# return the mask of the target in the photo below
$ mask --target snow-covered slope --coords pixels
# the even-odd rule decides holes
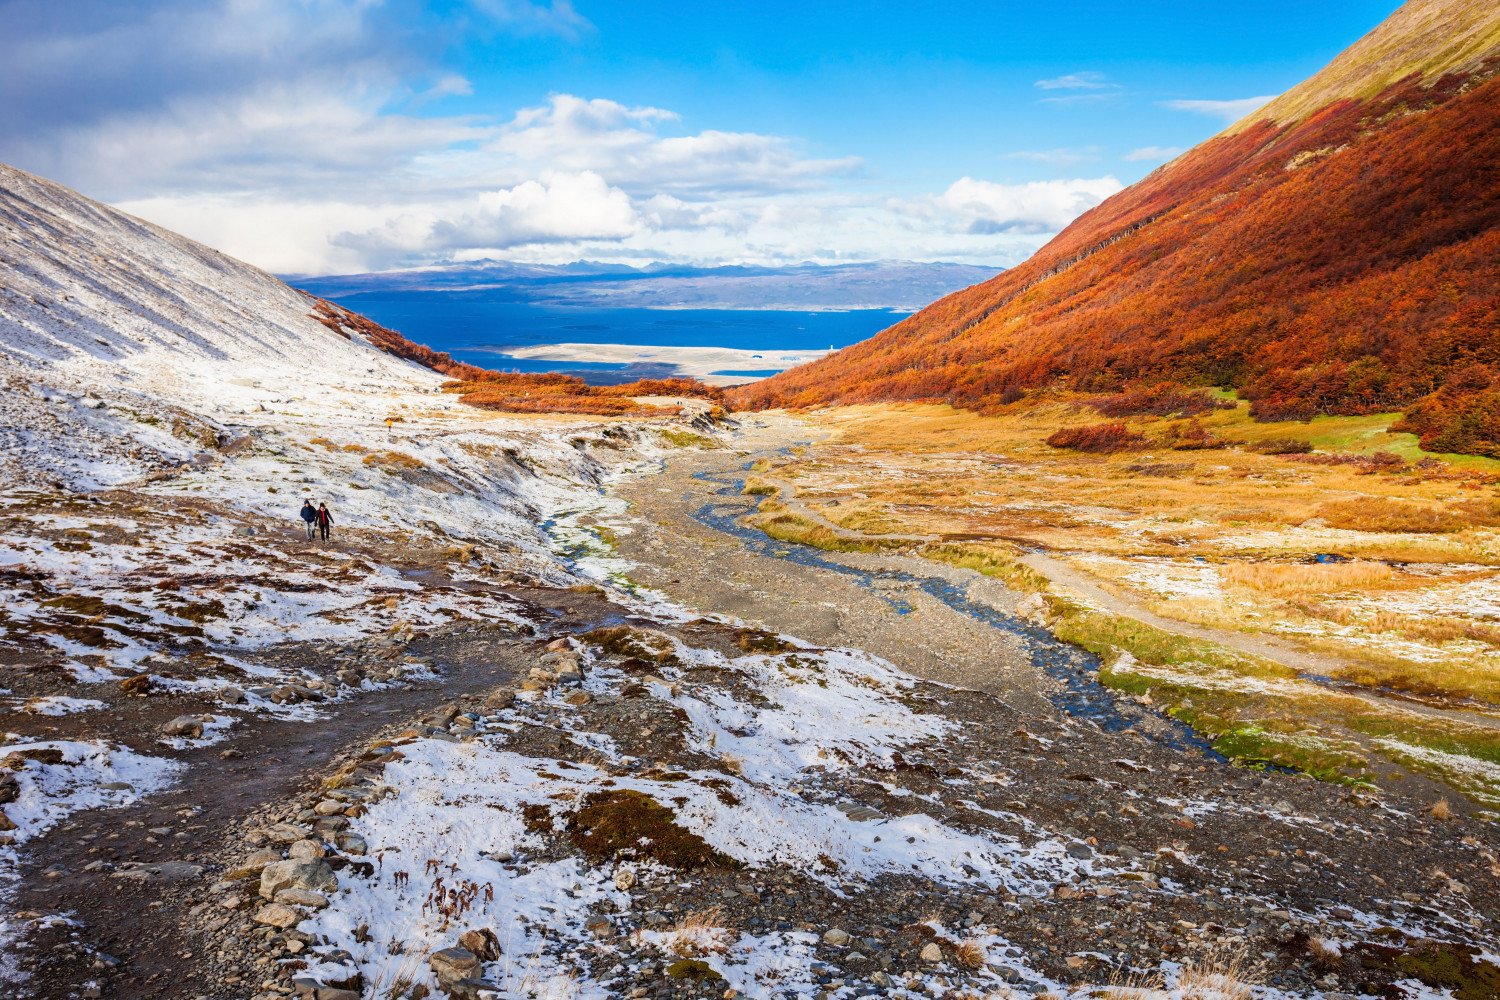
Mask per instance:
[[[286,633],[354,635],[430,617],[429,603],[454,600],[402,582],[387,563],[429,546],[474,545],[505,554],[489,570],[570,583],[543,528],[557,512],[587,499],[607,469],[640,460],[661,445],[654,423],[636,421],[617,426],[592,418],[507,417],[469,407],[439,389],[444,377],[313,319],[314,300],[257,269],[24,172],[0,165],[0,458],[0,643],[59,656],[74,675],[143,670],[182,624],[160,597],[178,592],[211,561],[231,568],[209,588],[226,612],[209,629],[226,650],[258,647]],[[114,634],[87,650],[75,646],[61,604],[83,595],[118,609],[99,620]],[[297,513],[305,496],[329,504],[337,527],[333,547],[307,545]],[[380,552],[359,581],[333,588],[317,584],[346,553],[339,543]],[[372,593],[392,588],[414,597],[366,607]],[[87,508],[86,520],[65,512]]]
[[[355,338],[342,337],[312,318],[309,298],[269,274],[184,237],[115,210],[61,186],[0,163],[0,353],[21,364],[73,368],[110,361],[121,374],[164,379],[190,391],[201,387],[200,376],[232,369],[238,374],[261,374],[266,368],[289,374],[328,370],[429,384],[437,377]]]

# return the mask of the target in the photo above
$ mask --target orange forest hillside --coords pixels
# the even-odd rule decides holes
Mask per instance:
[[[1082,216],[1023,265],[939,301],[867,341],[731,394],[736,405],[758,407],[937,399],[986,412],[1015,401],[1027,390],[1055,384],[1082,392],[1109,392],[1166,382],[1237,389],[1266,420],[1404,410],[1402,428],[1417,432],[1430,450],[1500,453],[1500,5],[1462,0],[1413,0],[1313,78]]]

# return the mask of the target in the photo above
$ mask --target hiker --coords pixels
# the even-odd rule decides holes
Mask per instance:
[[[305,524],[307,535],[307,540],[314,540],[318,513],[310,498],[306,498],[300,512],[300,516]]]
[[[325,541],[329,540],[330,529],[333,522],[330,511],[327,507],[326,503],[320,503],[316,513],[316,523],[321,534],[321,539]]]

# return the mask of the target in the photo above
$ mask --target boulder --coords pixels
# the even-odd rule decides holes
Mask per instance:
[[[301,913],[288,904],[272,902],[262,907],[254,916],[255,922],[261,924],[283,929],[289,928],[301,921]]]
[[[171,737],[179,737],[196,740],[203,736],[205,723],[212,720],[210,716],[194,715],[182,715],[174,718],[163,725],[161,731],[164,736]]]
[[[488,928],[466,930],[459,938],[459,946],[473,953],[482,961],[495,961],[501,956],[501,950],[499,940],[493,931]]]
[[[287,854],[289,860],[310,861],[323,858],[326,852],[321,842],[311,839],[295,841],[289,846]]]
[[[276,893],[274,902],[300,906],[305,906],[315,910],[326,908],[329,904],[328,898],[321,893],[302,889],[282,889]]]
[[[357,856],[362,856],[368,853],[368,846],[364,838],[356,834],[341,831],[335,834],[335,845],[344,853]]]
[[[322,892],[337,889],[337,879],[331,867],[323,860],[306,861],[286,860],[267,865],[261,872],[260,895],[266,899],[275,899],[278,892],[287,889],[300,889]]]
[[[288,844],[304,839],[308,839],[310,832],[309,828],[298,824],[286,823],[276,823],[265,828],[264,832],[267,839],[277,843]]]
[[[454,986],[464,980],[478,977],[482,970],[482,963],[474,953],[465,948],[453,947],[434,952],[429,958],[429,965],[440,987],[446,992],[452,993]]]

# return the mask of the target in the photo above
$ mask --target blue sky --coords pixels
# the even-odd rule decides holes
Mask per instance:
[[[945,259],[1004,265],[1021,259],[1077,214],[1316,70],[1390,12],[1395,0],[1264,0],[1256,5],[1201,2],[909,3],[596,3],[589,0],[69,0],[0,0],[0,159],[34,170],[280,272],[362,270],[450,259],[743,261]]]

